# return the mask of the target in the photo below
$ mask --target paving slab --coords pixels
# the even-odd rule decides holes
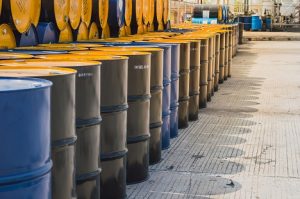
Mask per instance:
[[[232,77],[220,86],[220,90],[216,93],[207,109],[201,110],[198,121],[190,123],[189,128],[180,131],[179,137],[173,140],[170,149],[163,152],[163,160],[158,164],[150,167],[151,173],[150,179],[143,183],[127,186],[128,198],[173,199],[205,199],[209,198],[224,199],[300,199],[300,87],[300,42],[282,41],[258,41],[248,43],[240,46],[238,56],[233,59]]]

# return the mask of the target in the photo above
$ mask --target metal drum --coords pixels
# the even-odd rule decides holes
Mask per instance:
[[[190,72],[189,91],[189,97],[190,95],[189,104],[189,119],[190,121],[194,121],[198,119],[199,100],[199,96],[200,92],[199,93],[200,85],[200,54],[201,42],[196,40],[192,40],[194,41],[191,41],[190,50]]]
[[[73,36],[75,41],[85,41],[89,39],[89,33],[87,25],[83,22],[81,22],[77,30],[73,31]]]
[[[220,39],[220,55],[219,72],[219,82],[221,85],[224,81],[225,69],[225,45],[226,35],[226,31],[222,31],[224,32],[221,32]]]
[[[100,194],[100,181],[99,183],[100,177],[99,159],[100,151],[100,124],[101,120],[100,113],[100,62],[82,61],[53,61],[34,59],[27,59],[29,60],[10,61],[0,62],[0,65],[13,66],[41,66],[62,67],[71,68],[77,70],[76,81],[76,133],[77,137],[76,148],[76,166],[77,196],[80,198],[87,198],[87,196],[92,196],[88,198],[99,198]]]
[[[228,76],[228,72],[229,72],[228,70],[229,66],[228,68],[229,58],[229,34],[230,34],[228,30],[225,34],[225,54],[224,69],[224,80],[227,80]]]
[[[49,80],[53,82],[51,93],[51,138],[53,167],[52,170],[52,198],[73,198],[76,196],[75,177],[75,144],[76,140],[75,125],[75,75],[76,71],[72,69],[37,67],[6,67],[2,66],[0,69],[3,76],[7,73],[12,74],[9,76],[37,77]]]
[[[81,14],[83,7],[83,0],[71,0],[70,3],[70,9],[68,17],[69,17],[70,25],[74,30],[77,29],[80,23],[81,19]]]
[[[39,44],[52,43],[57,43],[58,41],[58,31],[54,23],[50,22],[48,23],[40,22],[37,27],[38,41]]]
[[[215,37],[210,37],[209,39],[208,54],[208,77],[207,82],[208,80],[207,91],[207,101],[211,101],[212,94],[211,90],[212,92],[213,84],[213,55],[214,47],[213,49],[214,41],[213,42],[214,38]]]
[[[120,56],[85,55],[76,54],[76,55],[69,54],[67,55],[51,55],[39,56],[42,58],[52,60],[54,59],[59,60],[63,59],[66,60],[92,60],[101,61],[101,115],[102,119],[101,128],[101,142],[100,157],[101,159],[100,164],[102,169],[101,174],[100,188],[101,194],[101,198],[112,198],[121,199],[126,197],[126,158],[127,150],[126,143],[127,127],[126,129],[127,121],[127,111],[128,107],[127,98],[128,72],[128,58]]]
[[[208,70],[209,48],[208,49],[209,43],[209,39],[207,38],[201,40],[201,54],[200,58],[201,62],[200,71],[200,90],[199,107],[202,108],[206,108],[207,106],[207,99],[208,93],[207,94],[208,86]]]
[[[38,39],[38,35],[36,29],[33,25],[31,25],[28,31],[24,33],[19,33],[15,32],[16,42],[17,46],[33,46],[37,45],[39,41]]]
[[[218,91],[219,80],[220,72],[220,66],[219,68],[220,64],[220,38],[221,34],[217,34],[216,36],[215,45],[215,70],[214,87],[214,91]]]
[[[6,113],[0,115],[0,126],[1,130],[0,135],[0,158],[6,161],[1,161],[0,166],[0,198],[20,198],[20,196],[27,198],[38,199],[42,198],[51,199],[51,172],[52,162],[50,156],[51,145],[50,138],[50,89],[52,82],[38,79],[20,78],[10,78],[4,77],[0,79],[0,109],[1,113]],[[0,69],[0,76],[19,76],[15,73],[11,73],[7,71]]]
[[[81,17],[81,23],[83,22],[88,27],[90,25],[92,16],[92,12],[93,0],[82,0]],[[73,1],[75,0],[70,0],[70,2]]]
[[[228,53],[228,77],[230,78],[231,76],[232,59],[233,57],[233,31],[230,31],[229,34],[229,38]]]
[[[59,37],[59,42],[72,42],[74,41],[73,34],[71,27],[68,23],[65,28],[62,30],[60,30]]]

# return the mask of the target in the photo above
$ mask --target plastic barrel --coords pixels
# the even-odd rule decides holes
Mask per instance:
[[[94,0],[82,0],[81,18],[81,22],[86,23],[84,24],[88,27],[90,25],[92,16],[92,9],[93,3],[92,1]],[[69,0],[71,1],[73,0]]]
[[[126,159],[127,149],[126,145],[127,125],[127,113],[128,105],[127,100],[128,70],[128,58],[120,56],[113,56],[91,55],[69,54],[67,55],[55,55],[39,56],[42,58],[52,60],[56,59],[57,60],[94,60],[102,62],[101,69],[101,115],[102,119],[101,128],[101,146],[100,153],[102,171],[100,184],[101,198],[126,198]]]
[[[20,34],[22,33],[19,33],[15,32],[15,34],[17,46],[33,46],[37,45],[39,41],[38,40],[38,36],[36,28],[32,25],[31,26],[27,32]]]
[[[99,39],[100,38],[100,34],[99,29],[97,25],[97,23],[93,22],[92,22],[89,27],[88,29],[89,33],[88,39],[91,40]]]
[[[252,17],[250,16],[244,16],[244,30],[245,30],[249,31],[251,29],[252,23]]]
[[[62,29],[59,34],[59,42],[73,42],[74,38],[73,40],[73,33],[70,25],[68,23],[63,31]]]
[[[52,170],[52,198],[70,198],[75,197],[76,192],[75,185],[75,147],[74,145],[76,141],[75,126],[75,75],[76,71],[71,69],[36,67],[0,67],[1,74],[5,74],[4,69],[7,73],[11,73],[19,76],[30,77],[37,77],[49,80],[53,82],[53,85],[51,91],[51,138],[53,167]]]
[[[2,3],[2,16],[1,14],[2,21],[9,23],[14,24],[14,26],[19,33],[24,33],[28,31],[32,23],[36,25],[39,19],[40,13],[39,0],[29,0],[25,1],[21,0],[4,0]]]
[[[1,24],[0,27],[0,33],[1,31],[0,38],[0,49],[8,49],[15,48],[16,46],[16,40],[13,32],[11,28],[8,24]]]
[[[75,31],[73,31],[74,39],[76,41],[84,41],[89,39],[89,31],[87,26],[86,23],[82,22],[81,22],[77,30]]]
[[[45,80],[22,78],[10,78],[4,77],[0,79],[0,111],[7,114],[1,114],[0,119],[1,136],[0,147],[1,151],[0,156],[3,160],[0,165],[0,198],[20,198],[20,196],[35,199],[41,198],[51,199],[51,173],[52,162],[50,156],[50,92],[51,82]],[[0,71],[1,76],[16,76],[16,73],[11,73],[3,68]]]
[[[83,4],[83,0],[70,0],[70,4],[69,19],[71,27],[74,30],[78,28],[81,20],[81,16]]]
[[[219,82],[220,70],[219,64],[220,66],[220,38],[221,34],[217,34],[216,36],[215,43],[215,72],[214,87],[214,91],[218,91],[219,85],[218,87]]]
[[[109,3],[109,9],[108,24],[110,28],[110,35],[113,37],[118,37],[119,35],[119,29],[124,26],[125,22],[124,14],[125,12],[125,4],[124,0],[110,0]]]
[[[38,39],[40,44],[51,43],[57,43],[58,41],[58,31],[56,27],[52,22],[48,23],[44,23],[42,22],[38,24],[37,29]]]
[[[261,20],[259,16],[257,15],[252,15],[251,20],[251,29],[257,31],[257,30],[261,30],[262,26]]]
[[[45,22],[55,22],[59,30],[61,31],[65,29],[68,23],[69,18],[70,4],[70,0],[42,0],[42,4],[41,5],[42,7],[40,21]]]
[[[190,95],[189,104],[189,119],[190,121],[194,121],[198,119],[199,100],[200,78],[200,55],[201,41],[193,40],[195,41],[191,41],[190,48],[190,72],[189,91],[189,97]]]

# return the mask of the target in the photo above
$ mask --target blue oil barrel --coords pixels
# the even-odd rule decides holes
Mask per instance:
[[[17,32],[15,32],[15,34],[17,46],[33,46],[38,45],[39,42],[38,37],[37,31],[35,27],[32,24],[27,32],[21,34]]]
[[[170,138],[174,138],[178,136],[178,105],[174,107],[171,107],[170,114]]]
[[[108,24],[110,28],[110,32],[112,37],[118,37],[119,35],[119,31],[120,27],[123,27],[125,23],[125,4],[124,0],[110,0],[109,3],[109,9]]]
[[[163,122],[162,127],[162,150],[165,150],[169,148],[170,146],[170,110],[169,113],[163,114],[162,118]]]
[[[6,114],[0,114],[0,158],[5,161],[0,161],[0,198],[9,198],[16,199],[22,197],[36,199],[42,198],[51,199],[51,175],[50,171],[52,166],[52,162],[50,156],[51,145],[50,132],[50,89],[52,82],[40,79],[18,78],[5,78],[0,78],[0,112]]]
[[[252,21],[251,28],[251,29],[257,31],[257,30],[261,30],[262,26],[262,23],[260,17],[257,15],[253,15],[251,19],[252,20],[251,23]]]
[[[54,23],[50,22],[48,23],[44,22],[40,22],[37,27],[37,32],[38,36],[39,44],[53,43],[57,43],[58,41],[58,30],[55,25]]]
[[[251,29],[252,23],[252,17],[250,16],[244,16],[244,30],[245,30],[249,31]]]

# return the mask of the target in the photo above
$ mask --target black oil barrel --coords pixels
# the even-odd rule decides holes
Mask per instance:
[[[189,119],[190,121],[194,121],[198,119],[198,115],[199,111],[198,112],[199,106],[199,97],[200,91],[199,93],[200,85],[200,65],[201,41],[193,40],[192,42],[191,40],[190,51],[190,73],[189,92],[189,97],[190,95],[189,104]]]
[[[40,22],[37,27],[38,41],[39,44],[53,43],[57,43],[58,41],[58,32],[57,28],[54,23],[50,22],[48,23],[44,22]]]
[[[33,25],[31,25],[28,31],[21,34],[16,31],[15,30],[15,34],[16,42],[17,46],[33,46],[37,45],[39,41],[38,39],[38,35],[36,29]]]
[[[228,72],[229,56],[229,33],[230,35],[229,31],[226,31],[225,36],[225,55],[224,70],[224,80],[227,80],[228,76]]]
[[[215,45],[215,70],[214,87],[214,91],[218,91],[219,78],[220,72],[220,67],[219,69],[220,61],[220,38],[221,34],[217,33],[219,34],[216,34]]]
[[[180,67],[179,71],[180,76],[179,81],[179,98],[178,119],[178,126],[180,129],[188,127],[188,123],[189,119],[188,120],[189,112],[189,93],[190,73],[190,42],[187,41],[183,42],[183,40],[180,44]]]
[[[193,14],[193,18],[218,18],[219,5],[215,5],[201,4],[203,5],[198,5],[194,7]]]
[[[225,69],[225,45],[226,31],[222,31],[221,33],[220,31],[220,55],[219,72],[219,82],[221,85],[224,81]]]
[[[212,86],[213,82],[213,45],[214,45],[213,41],[213,37],[209,37],[208,55],[208,77],[207,81],[208,79],[207,92],[207,100],[208,102],[211,101],[212,94],[211,89],[212,91],[213,85]]]
[[[208,82],[208,70],[209,48],[209,39],[207,38],[203,38],[201,41],[201,54],[200,58],[201,62],[200,71],[200,90],[199,107],[202,108],[206,108],[207,106],[207,98],[208,92],[207,94]]]

